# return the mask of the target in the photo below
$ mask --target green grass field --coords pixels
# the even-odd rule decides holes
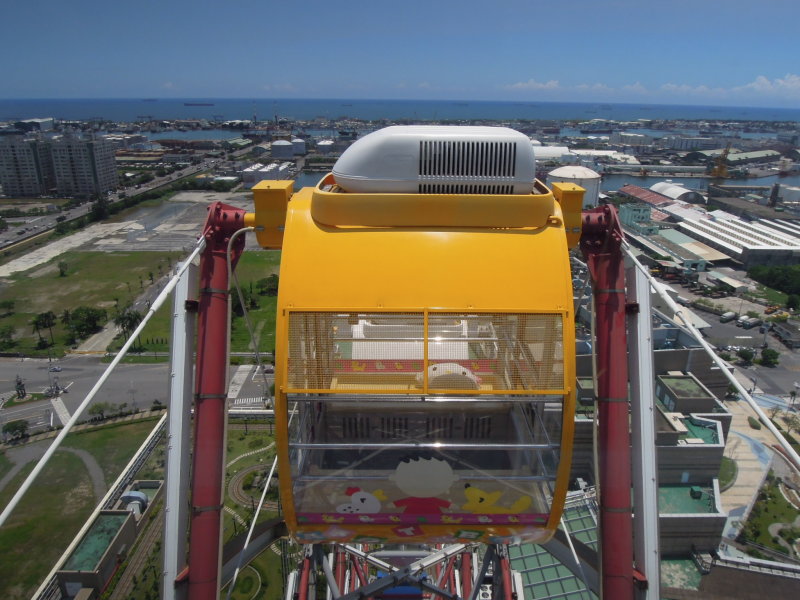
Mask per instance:
[[[71,541],[97,503],[87,470],[80,458],[70,453],[60,451],[55,454],[0,532],[0,599],[29,598]],[[107,486],[112,483],[153,428],[156,420],[151,419],[144,421],[137,421],[122,427],[112,425],[68,436],[64,443],[66,447],[87,450],[93,455],[103,470]],[[33,463],[29,463],[12,480],[0,494],[0,506],[5,506],[33,467]]]
[[[276,297],[258,295],[256,287],[257,281],[278,272],[280,264],[280,251],[261,251],[257,250],[244,252],[235,271],[242,289],[253,289],[260,305],[258,309],[250,309],[248,313],[254,330],[260,352],[270,352],[274,349],[275,339]],[[170,347],[172,304],[168,301],[156,312],[140,336],[144,351],[141,358],[146,360],[148,352],[168,352]],[[244,317],[233,316],[231,332],[231,352],[248,352],[254,350]],[[119,336],[110,347],[111,351],[118,350],[125,341]],[[238,297],[234,288],[232,299],[238,303]]]
[[[0,318],[0,326],[10,325],[14,327],[17,344],[8,350],[34,356],[62,355],[67,348],[66,342],[67,330],[60,319],[65,310],[73,310],[80,306],[106,309],[110,321],[114,317],[116,309],[129,305],[150,283],[150,274],[156,277],[169,271],[169,266],[182,256],[180,252],[127,252],[109,253],[74,251],[65,253],[45,264],[10,277],[11,283],[0,290],[0,300],[14,301],[14,312]],[[36,349],[38,338],[30,324],[36,315],[51,310],[59,319],[52,329],[53,346],[48,349]],[[64,261],[67,265],[67,275],[60,278],[58,263]],[[51,340],[51,331],[45,330],[40,333],[45,339]]]
[[[90,479],[80,458],[65,452],[57,452],[23,499],[23,503],[0,530],[0,597],[7,599],[26,599],[30,597],[83,524],[95,504]],[[5,506],[34,465],[28,464],[0,494],[0,505]]]

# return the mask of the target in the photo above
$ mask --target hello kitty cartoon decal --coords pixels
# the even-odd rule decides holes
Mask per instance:
[[[349,503],[340,504],[336,509],[337,513],[354,514],[371,514],[381,512],[381,501],[386,500],[386,497],[382,490],[375,490],[373,493],[367,492],[357,487],[348,487],[345,494],[351,498]]]

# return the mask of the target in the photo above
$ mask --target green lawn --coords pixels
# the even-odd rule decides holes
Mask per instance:
[[[736,462],[732,459],[724,456],[723,455],[719,475],[719,486],[721,490],[726,489],[735,482],[738,471]]]
[[[18,508],[0,532],[0,599],[28,598],[66,548],[96,504],[90,479],[80,458],[70,453],[58,451]],[[91,452],[103,470],[106,482],[110,485],[155,424],[155,419],[123,424],[111,424],[84,432],[68,435],[64,446]],[[254,562],[264,586],[258,597],[279,600],[281,592],[280,559],[272,552],[266,552]],[[273,437],[265,431],[250,429],[246,435],[243,430],[231,429],[228,435],[228,460],[271,442]],[[156,448],[148,462],[139,473],[140,478],[163,478],[164,448],[163,443]],[[30,462],[0,495],[0,507],[5,505],[33,467]],[[267,469],[275,450],[248,456],[234,465],[236,470],[249,465],[263,463]],[[11,468],[11,462],[0,453],[0,476]],[[250,587],[249,595],[233,597],[252,597],[255,592],[256,575],[251,571],[251,584],[243,583],[245,587]],[[225,512],[225,540],[234,529],[228,516]],[[259,520],[273,518],[275,513],[261,512]],[[237,506],[241,515],[247,519],[247,511]],[[143,591],[150,587],[144,581],[138,590]]]
[[[757,291],[755,295],[764,298],[772,304],[777,304],[781,306],[785,306],[788,296],[786,293],[770,288],[761,284],[757,284]]]
[[[128,423],[115,423],[85,432],[77,432],[69,434],[64,442],[64,446],[72,448],[86,450],[94,456],[103,471],[107,485],[111,485],[145,439],[152,431],[157,422],[155,418]]]
[[[60,318],[64,311],[83,306],[106,309],[109,319],[113,319],[116,309],[129,305],[150,283],[150,273],[156,279],[160,273],[168,273],[171,264],[181,257],[181,252],[125,252],[109,253],[73,251],[65,253],[45,264],[10,277],[12,284],[4,287],[0,293],[0,300],[11,300],[15,302],[14,313],[0,318],[0,326],[10,325],[14,327],[17,344],[6,351],[19,352],[28,355],[49,356],[48,349],[36,349],[37,337],[30,325],[36,314],[52,311]],[[59,321],[52,329],[53,346],[49,351],[54,355],[62,355],[66,348],[67,328]],[[64,278],[59,276],[58,262],[67,263],[67,274]],[[44,339],[51,340],[51,332],[47,330],[41,332]]]
[[[6,458],[5,453],[0,453],[0,480],[10,471],[12,467],[12,463]]]
[[[59,451],[55,454],[0,532],[0,598],[29,598],[80,528],[97,503],[90,478],[81,459],[73,454]],[[68,436],[63,444],[67,447],[87,450],[95,457],[103,470],[107,485],[113,482],[155,425],[154,419],[118,426],[106,426]],[[33,463],[29,463],[0,494],[0,506],[5,506],[33,467]],[[7,460],[3,455],[0,468]]]
[[[250,290],[251,286],[260,304],[258,309],[250,309],[248,313],[258,341],[259,352],[270,352],[274,350],[275,340],[276,297],[258,295],[256,287],[257,281],[278,272],[280,263],[280,251],[245,251],[237,265],[236,272],[241,288]],[[154,315],[145,328],[140,336],[144,349],[142,358],[146,357],[148,352],[168,352],[170,348],[172,305],[170,299]],[[234,316],[231,331],[231,351],[236,352],[247,352],[252,350],[251,338],[243,317]],[[110,349],[114,351],[119,349],[125,341],[120,337],[115,340]],[[234,288],[231,298],[238,303],[238,296]],[[135,357],[132,361],[138,362]]]
[[[57,452],[28,492],[19,506],[0,531],[0,599],[21,599],[30,597],[79,530],[95,505],[91,482],[82,461],[75,455],[64,452]],[[0,494],[0,506],[5,506],[34,465],[28,464]]]

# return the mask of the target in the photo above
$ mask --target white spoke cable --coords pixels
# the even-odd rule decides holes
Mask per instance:
[[[243,315],[253,348],[256,360],[256,366],[257,372],[260,372],[263,379],[265,394],[269,395],[269,388],[265,370],[260,355],[254,329],[251,321],[249,317],[249,312],[245,303],[236,272],[232,267],[231,258],[232,247],[235,240],[238,236],[244,233],[257,230],[255,227],[245,227],[235,232],[230,238],[226,255],[228,274],[228,281],[233,283],[236,289],[238,298],[243,311]],[[265,402],[265,407],[269,407],[269,403]]]
[[[205,248],[205,239],[201,237],[192,253],[183,263],[181,267],[154,301],[147,313],[93,387],[49,447],[7,505],[0,516],[0,527],[4,524],[50,459],[66,436],[71,430],[100,389],[152,317],[169,296],[188,266]]]
[[[647,276],[652,286],[669,307],[696,339],[698,343],[702,346],[729,381],[758,416],[760,420],[773,434],[787,455],[796,465],[800,465],[800,456],[783,436],[754,400],[750,394],[728,370],[728,365],[717,355],[715,350],[708,344],[683,310],[664,290],[664,286],[655,281],[651,273],[637,260],[628,246],[624,244],[623,249],[635,266]]]
[[[257,522],[257,518],[260,513],[265,500],[266,494],[270,486],[277,464],[277,455],[274,460],[260,499],[257,509],[253,515],[251,525],[240,553],[234,573],[226,595],[226,600],[230,600],[233,591],[241,568],[244,555],[249,544]]]

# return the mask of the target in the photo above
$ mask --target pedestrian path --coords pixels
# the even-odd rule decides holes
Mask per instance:
[[[62,426],[67,424],[70,418],[70,414],[60,397],[54,397],[50,399],[53,410],[55,414],[58,418]]]
[[[265,398],[259,397],[246,397],[242,398],[228,398],[233,401],[230,403],[235,406],[263,406],[266,400]]]
[[[228,391],[228,398],[231,399],[236,398],[240,392],[247,379],[254,367],[253,365],[240,365],[231,379]]]

